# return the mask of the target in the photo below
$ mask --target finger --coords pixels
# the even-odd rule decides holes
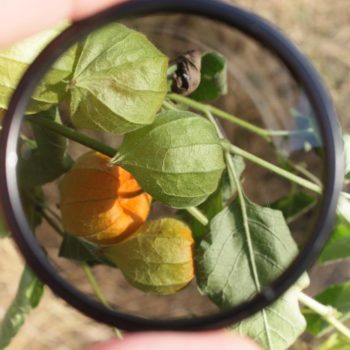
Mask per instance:
[[[114,340],[102,345],[97,345],[89,350],[142,350],[146,349],[159,350],[177,350],[181,349],[192,350],[211,350],[215,349],[226,350],[259,350],[259,347],[250,340],[224,331],[216,331],[218,332],[198,333],[179,333],[169,332],[157,333],[153,332],[133,334],[126,335],[123,340]]]
[[[123,2],[123,0],[97,0],[99,1],[93,0],[70,0],[73,2],[73,6],[72,11],[70,17],[72,19],[80,19],[90,15],[118,3]]]
[[[31,0],[1,0],[0,42],[0,47],[5,47],[23,38],[54,26],[66,19],[72,19],[70,20],[80,19],[112,5],[121,2],[121,0]]]

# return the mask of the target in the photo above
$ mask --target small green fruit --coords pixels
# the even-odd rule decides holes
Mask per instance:
[[[204,118],[188,111],[167,111],[159,114],[153,124],[127,134],[117,156],[117,162],[134,176],[144,190],[157,200],[174,208],[184,208],[199,205],[212,193],[216,190],[225,166],[222,147],[214,126]]]
[[[193,249],[193,240],[191,230],[182,222],[176,219],[170,218],[162,218],[164,219],[154,220],[141,226],[139,229],[126,239],[119,243],[105,248],[103,250],[105,256],[119,267],[130,284],[139,289],[145,292],[165,295],[174,293],[185,287],[194,278]]]

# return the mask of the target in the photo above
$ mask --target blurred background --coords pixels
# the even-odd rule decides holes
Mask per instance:
[[[228,1],[249,9],[268,19],[282,29],[311,59],[321,74],[327,86],[331,92],[343,127],[346,131],[350,131],[350,120],[347,116],[348,97],[350,93],[350,58],[349,54],[350,46],[350,7],[348,1],[340,0],[334,0],[330,2],[323,0],[269,0],[265,1],[257,0],[241,0],[237,1]],[[90,320],[77,312],[55,297],[47,288],[44,297],[39,307],[29,316],[25,325],[8,350],[32,349],[39,350],[49,349],[70,350],[81,349],[92,344],[108,339],[113,336],[113,332],[107,327]],[[24,265],[11,240],[2,240],[0,246],[0,254],[2,258],[0,264],[0,319],[3,315],[17,290],[18,281]],[[312,284],[308,291],[311,294],[319,292],[324,285],[339,282],[350,276],[350,267],[343,264],[328,265],[319,269],[311,271]],[[305,337],[292,349],[312,349],[313,341]]]

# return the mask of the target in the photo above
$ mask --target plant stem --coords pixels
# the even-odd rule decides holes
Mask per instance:
[[[106,298],[100,289],[92,271],[89,265],[85,262],[84,261],[81,265],[93,290],[98,299],[100,300],[103,305],[110,309],[112,309]]]
[[[213,106],[200,103],[187,97],[172,93],[166,95],[172,100],[186,105],[192,108],[200,111],[204,113],[209,112],[216,116],[229,121],[246,129],[251,131],[269,141],[273,131],[269,131],[263,128],[254,125],[233,115],[219,109]]]
[[[211,105],[204,104],[200,102],[196,101],[184,96],[173,93],[168,93],[168,98],[174,101],[181,103],[204,113],[209,112],[218,117],[226,120],[230,122],[248,130],[262,137],[267,141],[271,141],[271,136],[286,136],[313,131],[311,128],[303,130],[272,130],[259,127],[236,116]]]
[[[194,207],[185,208],[187,209],[185,210],[204,226],[208,225],[209,221],[208,219],[198,208]]]
[[[55,219],[57,221],[61,224],[61,219],[59,215],[52,209],[40,200],[35,197],[30,191],[25,191],[26,196],[36,205],[39,206],[41,211],[45,210],[52,215]]]
[[[345,326],[341,321],[336,318],[337,310],[332,307],[324,305],[320,303],[316,300],[310,297],[303,292],[299,292],[298,297],[299,301],[310,309],[317,313],[331,325],[340,333],[346,337],[346,338],[350,339],[350,329]]]
[[[233,154],[239,155],[244,158],[249,160],[256,164],[273,172],[295,183],[316,193],[321,194],[323,189],[318,185],[311,182],[288,171],[275,165],[264,160],[244,150],[225,141],[222,144],[224,148]]]
[[[26,115],[25,120],[31,123],[34,123],[51,130],[69,139],[79,143],[99,152],[104,154],[110,157],[112,157],[116,154],[116,150],[86,135],[60,124],[53,121],[47,118],[39,116],[35,116],[31,117]]]
[[[322,185],[321,181],[317,177],[304,167],[289,160],[288,163],[289,167],[290,166],[310,180],[316,184],[321,187]]]
[[[177,108],[172,104],[167,101],[164,100],[162,104],[166,109],[171,110],[178,110],[178,108]]]
[[[297,220],[309,211],[313,209],[316,205],[318,203],[314,202],[312,203],[301,210],[294,215],[287,218],[286,217],[286,222],[289,224]]]
[[[106,307],[111,310],[114,310],[108,302],[105,296],[102,292],[90,267],[86,262],[82,262],[81,265],[93,290],[95,294],[102,304]],[[115,327],[113,327],[113,330],[116,335],[119,339],[123,339],[123,336],[122,331]]]
[[[42,216],[53,229],[62,237],[66,236],[65,235],[65,232],[50,218],[51,217],[46,214],[43,208],[41,210],[41,214]]]
[[[251,270],[252,276],[257,292],[260,293],[261,291],[261,285],[254,255],[254,251],[253,246],[251,232],[249,224],[246,199],[238,176],[230,155],[226,149],[225,152],[225,156],[227,163],[228,170],[232,177],[233,184],[236,189],[242,216],[243,225],[248,252],[249,259],[249,263]],[[262,313],[263,322],[266,329],[267,329],[267,318],[265,310],[263,308]],[[267,331],[267,339],[268,347],[272,349],[270,335]]]
[[[207,117],[212,123],[216,129],[216,131],[219,137],[223,140],[225,139],[224,135],[217,123],[214,117],[211,113],[212,112],[208,111],[205,113]],[[226,150],[224,150],[225,161],[227,168],[234,168],[234,166],[230,152]],[[236,186],[232,171],[229,171],[228,174],[230,183],[231,191],[234,192],[236,188]]]
[[[246,235],[247,244],[249,252],[249,256],[253,257],[254,256],[252,243],[249,224],[248,221],[248,217],[245,198],[240,182],[235,169],[232,162],[228,162],[228,171],[231,173],[235,183],[235,187],[237,188],[238,199],[239,199],[242,215],[243,224]],[[253,278],[258,292],[260,292],[261,288],[257,270],[255,264],[255,262],[251,262],[251,266],[252,270]]]

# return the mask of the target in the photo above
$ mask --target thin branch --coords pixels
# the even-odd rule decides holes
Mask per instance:
[[[60,124],[53,121],[47,118],[39,116],[26,116],[25,120],[31,123],[39,125],[57,133],[71,140],[79,143],[110,157],[114,157],[117,151],[109,146],[94,139],[86,135]]]
[[[271,132],[263,128],[257,126],[244,120],[215,107],[210,105],[206,105],[191,99],[187,97],[172,93],[167,96],[174,101],[179,102],[192,108],[200,111],[204,113],[210,112],[214,115],[221,118],[229,121],[246,129],[251,131],[269,141],[270,141]]]
[[[350,340],[350,329],[348,328],[336,317],[339,312],[332,307],[324,305],[320,303],[316,300],[310,297],[303,292],[299,292],[298,296],[298,300],[304,305],[318,314],[331,325],[340,333]]]
[[[319,178],[313,174],[307,169],[301,165],[299,164],[297,164],[289,160],[287,161],[288,165],[290,166],[310,180],[316,184],[321,187],[322,185],[322,184]]]
[[[294,174],[286,170],[264,160],[242,149],[227,142],[223,142],[223,147],[229,151],[233,154],[239,155],[244,158],[281,176],[295,183],[316,193],[321,194],[322,192],[322,188],[316,184]]]
[[[204,226],[208,225],[209,221],[207,218],[198,208],[194,207],[185,208],[187,209],[185,210]]]

